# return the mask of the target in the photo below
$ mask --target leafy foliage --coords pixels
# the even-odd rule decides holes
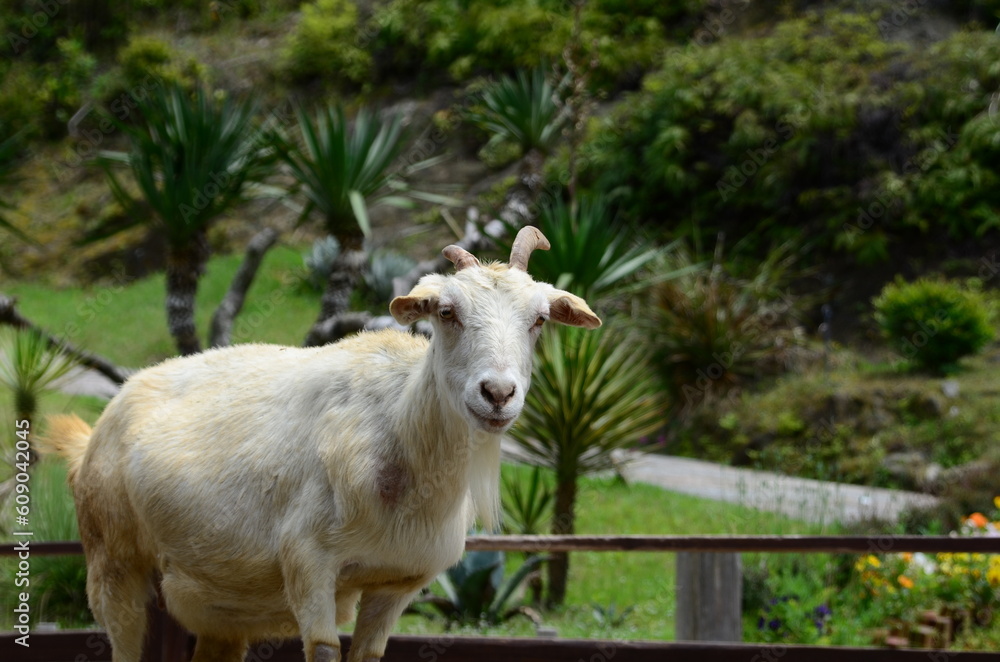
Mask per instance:
[[[559,141],[566,118],[557,97],[557,92],[543,68],[539,67],[530,71],[518,70],[514,77],[504,76],[497,81],[489,84],[478,94],[477,103],[466,115],[470,121],[491,133],[491,142],[508,141],[519,146],[525,155],[534,150],[547,155]]]
[[[152,89],[138,104],[142,120],[136,125],[117,122],[118,127],[127,134],[131,144],[130,152],[102,152],[98,161],[104,169],[113,194],[127,211],[124,225],[99,226],[90,233],[90,238],[100,238],[129,227],[147,222],[150,216],[142,207],[147,204],[172,245],[183,245],[202,232],[220,215],[246,196],[251,187],[269,175],[273,163],[262,139],[250,130],[255,104],[248,100],[236,101],[228,97],[220,103],[200,86],[191,94],[175,84]],[[128,166],[141,194],[141,202],[118,177],[115,166]]]
[[[76,363],[57,348],[50,347],[46,338],[38,331],[24,330],[13,331],[8,329],[0,337],[0,384],[11,390],[14,398],[15,412],[18,418],[31,420],[36,412],[39,395],[46,389],[69,372]]]
[[[275,136],[274,141],[279,156],[289,167],[307,199],[307,205],[302,214],[303,219],[313,210],[320,212],[326,231],[339,238],[372,233],[367,208],[378,203],[406,205],[408,201],[390,192],[402,187],[398,174],[389,169],[403,148],[403,130],[400,116],[391,116],[384,119],[362,108],[352,123],[348,122],[341,106],[329,106],[317,112],[314,120],[301,107],[297,112],[302,142],[300,146],[281,136]]]
[[[282,54],[285,69],[292,78],[300,81],[320,77],[360,84],[369,80],[371,76],[372,60],[371,55],[355,44],[359,30],[358,5],[350,0],[317,0],[302,6],[301,20],[289,37]]]
[[[340,244],[334,236],[328,236],[321,239],[315,240],[309,253],[303,257],[303,264],[306,270],[303,280],[311,289],[322,293],[334,263],[340,252]]]
[[[601,329],[590,331],[569,327],[560,327],[545,335],[540,342],[531,389],[527,395],[524,410],[511,434],[539,465],[552,469],[560,479],[613,468],[612,451],[632,446],[659,427],[662,413],[654,376],[644,361],[647,350],[642,344],[621,339]]]
[[[16,170],[18,153],[20,146],[19,136],[15,134],[0,139],[0,186],[10,186],[17,182]],[[19,229],[8,219],[0,213],[0,229],[5,230],[10,233],[25,241],[30,241],[27,235]],[[0,210],[11,210],[15,207],[5,200],[0,199]]]
[[[380,303],[387,303],[391,300],[393,293],[393,280],[406,274],[415,266],[416,262],[410,257],[391,251],[376,251],[371,258],[369,269],[365,276],[365,282],[368,289]]]
[[[611,115],[594,123],[583,149],[583,181],[601,190],[623,193],[624,211],[632,218],[660,226],[668,236],[706,236],[723,229],[736,240],[763,231],[778,242],[805,233],[865,263],[886,258],[888,242],[899,238],[917,240],[925,235],[971,237],[983,221],[994,222],[989,209],[994,191],[986,155],[996,133],[976,118],[987,108],[986,92],[1000,88],[1000,72],[990,66],[1000,58],[1000,43],[990,31],[958,31],[928,49],[883,37],[871,17],[862,13],[811,10],[757,35],[719,40],[705,46],[694,43],[668,51],[662,70],[646,77],[641,91],[622,101]],[[955,207],[974,210],[972,220]]]
[[[683,412],[718,399],[740,385],[783,368],[785,351],[796,342],[792,330],[801,302],[783,290],[796,256],[790,243],[772,251],[750,278],[739,278],[727,272],[718,255],[711,266],[699,265],[686,250],[678,250],[671,260],[680,276],[653,286],[648,330],[654,353],[674,408]]]
[[[551,516],[551,511],[554,494],[553,487],[546,481],[541,467],[535,466],[526,485],[515,475],[503,477],[503,511],[505,519],[505,529],[512,533],[522,535],[533,535],[542,533]]]
[[[470,624],[482,627],[498,624],[519,615],[525,616],[536,622],[541,621],[532,610],[524,607],[509,607],[510,603],[520,586],[545,558],[537,555],[530,556],[513,574],[505,578],[505,556],[501,551],[472,551],[466,553],[460,561],[436,578],[446,597],[427,594],[417,600],[415,605],[428,604],[446,619],[448,626]],[[426,616],[429,613],[416,607],[416,611]]]
[[[414,63],[420,63],[419,74],[447,73],[453,80],[465,80],[480,73],[504,73],[520,68],[530,68],[558,61],[572,32],[573,14],[558,0],[504,0],[489,3],[457,2],[450,0],[394,0],[376,9],[364,33],[369,36],[370,48],[387,73],[415,73]],[[597,66],[596,79],[601,86],[616,87],[636,82],[643,72],[654,66],[671,33],[683,34],[708,3],[698,0],[663,3],[602,0],[585,3],[582,10],[582,39],[588,59],[594,59]]]
[[[613,208],[606,196],[581,196],[575,209],[560,198],[542,207],[538,221],[539,227],[551,243],[551,250],[537,253],[532,257],[532,273],[540,280],[552,283],[562,289],[567,289],[591,301],[598,297],[613,297],[633,281],[659,257],[665,253],[664,249],[641,244],[627,226],[615,219]]]
[[[961,358],[978,352],[994,337],[994,330],[990,324],[987,306],[979,293],[949,282],[927,279],[921,279],[910,284],[899,280],[887,285],[873,302],[875,318],[887,340],[905,357],[924,369],[937,372],[955,364]]]

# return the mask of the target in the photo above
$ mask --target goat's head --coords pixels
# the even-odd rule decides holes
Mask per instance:
[[[423,277],[408,295],[395,298],[389,308],[397,322],[408,324],[422,318],[428,318],[435,329],[432,350],[439,379],[443,381],[453,406],[467,416],[471,424],[488,432],[499,433],[509,429],[521,411],[530,382],[533,348],[546,321],[594,329],[602,323],[581,298],[545,283],[536,282],[527,274],[527,263],[532,250],[550,248],[544,236],[535,227],[525,227],[518,234],[513,246],[509,264],[483,264],[466,250],[454,245],[445,248],[442,253],[455,264],[456,274],[449,276],[435,274]]]

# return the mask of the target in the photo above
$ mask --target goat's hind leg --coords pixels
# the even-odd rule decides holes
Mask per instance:
[[[140,572],[124,564],[113,562],[92,562],[88,559],[87,589],[89,602],[96,619],[106,629],[111,645],[113,662],[140,662],[142,653],[147,624],[147,608],[153,596],[151,572]]]

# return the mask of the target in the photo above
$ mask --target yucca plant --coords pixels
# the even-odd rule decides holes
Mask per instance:
[[[560,198],[541,207],[538,226],[551,243],[551,250],[537,253],[532,257],[532,273],[537,279],[555,284],[559,288],[569,290],[591,302],[598,296],[607,297],[615,296],[655,260],[671,248],[651,247],[638,241],[624,224],[616,221],[613,208],[605,196],[581,196],[575,210]]]
[[[157,87],[138,103],[140,120],[133,125],[116,121],[117,127],[129,137],[130,152],[102,152],[98,158],[114,196],[126,210],[125,221],[100,226],[87,235],[90,240],[103,238],[127,228],[145,224],[154,224],[162,230],[167,240],[166,281],[166,309],[169,329],[181,354],[195,353],[201,350],[194,319],[196,291],[208,258],[207,232],[214,221],[246,197],[272,171],[273,163],[270,153],[253,134],[251,123],[257,106],[251,100],[237,100],[227,97],[221,101],[200,87],[191,93],[174,84]],[[120,165],[129,168],[140,195],[136,198],[115,172]]]
[[[543,337],[540,343],[532,382],[519,423],[510,432],[539,465],[553,470],[556,479],[552,534],[572,534],[575,530],[575,508],[578,478],[586,474],[613,468],[613,451],[633,446],[662,425],[662,408],[653,371],[645,364],[646,346],[602,330],[584,331],[571,327],[559,327]],[[564,601],[569,563],[566,553],[553,554],[548,564],[549,583],[547,601],[551,604],[560,604]]]
[[[546,156],[558,144],[566,119],[562,105],[558,102],[556,88],[550,81],[546,70],[540,67],[530,71],[518,70],[513,77],[505,76],[487,85],[477,96],[477,102],[467,114],[467,120],[491,133],[491,142],[508,141],[518,145],[525,156],[534,151]]]
[[[491,134],[490,142],[509,142],[518,146],[522,155],[517,183],[507,192],[499,217],[519,226],[529,220],[524,212],[531,207],[541,187],[542,167],[545,159],[558,145],[568,120],[565,104],[560,101],[557,87],[550,81],[545,69],[540,67],[528,72],[520,69],[513,77],[505,76],[487,85],[477,94],[471,109],[464,114],[467,120]]]
[[[530,556],[510,577],[505,577],[505,555],[498,551],[472,551],[466,553],[459,563],[438,576],[437,581],[445,593],[444,597],[426,593],[415,601],[411,611],[428,617],[434,616],[422,608],[423,604],[432,607],[445,619],[447,628],[457,625],[495,626],[519,615],[528,618],[537,625],[541,624],[540,616],[529,607],[509,605],[519,587],[545,557],[536,555]]]
[[[14,411],[16,420],[24,420],[33,421],[41,394],[58,380],[66,376],[76,364],[74,360],[56,347],[51,346],[47,339],[39,332],[34,330],[16,330],[8,329],[0,333],[0,383],[12,392]]]
[[[301,145],[281,135],[275,135],[273,141],[279,157],[287,164],[307,201],[301,219],[307,218],[313,211],[319,214],[325,230],[339,241],[340,252],[333,264],[323,294],[320,313],[306,340],[306,346],[322,342],[321,326],[324,321],[347,310],[351,295],[364,273],[367,261],[362,242],[372,231],[367,209],[378,204],[410,206],[412,197],[442,203],[440,196],[408,190],[402,178],[409,170],[392,168],[404,145],[404,133],[401,119],[397,114],[382,118],[367,110],[361,110],[352,122],[348,122],[341,106],[329,106],[310,117],[301,107],[297,112]]]

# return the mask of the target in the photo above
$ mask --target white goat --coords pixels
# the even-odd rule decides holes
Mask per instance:
[[[455,245],[443,249],[458,273],[423,277],[408,295],[394,299],[389,310],[402,325],[427,317],[435,329],[431,341],[397,331],[371,332],[319,349],[246,344],[170,360],[132,376],[92,429],[74,416],[53,418],[48,446],[67,457],[88,569],[88,597],[95,616],[108,630],[115,662],[139,662],[144,637],[146,603],[155,596],[184,627],[198,635],[194,660],[242,660],[250,641],[301,634],[308,662],[331,662],[341,659],[337,624],[352,620],[361,600],[349,660],[368,662],[382,658],[390,630],[415,593],[462,556],[466,531],[477,514],[487,528],[497,523],[500,436],[519,416],[530,381],[533,347],[546,320],[594,329],[602,323],[581,298],[534,280],[525,272],[529,254],[549,244],[535,228],[525,228],[517,236],[509,264],[485,264]]]

